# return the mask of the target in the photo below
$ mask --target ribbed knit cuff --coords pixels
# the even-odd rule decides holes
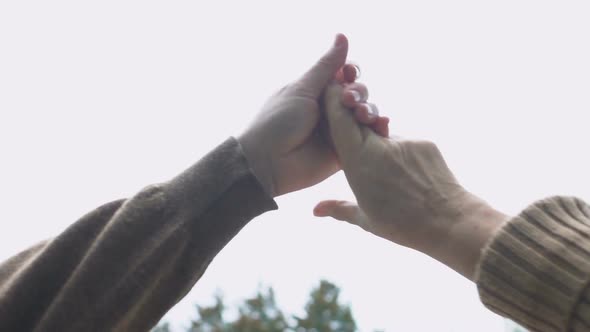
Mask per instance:
[[[590,280],[590,207],[580,199],[569,197],[552,197],[534,203],[502,227],[484,250],[475,277],[482,302],[493,311],[509,318],[534,331],[590,331],[590,293],[588,289]]]

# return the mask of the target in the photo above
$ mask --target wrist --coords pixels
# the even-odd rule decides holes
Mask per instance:
[[[441,238],[442,240],[434,252],[428,254],[461,274],[467,278],[473,280],[476,268],[484,248],[498,230],[505,222],[509,220],[508,216],[490,206],[488,203],[469,193],[457,205],[457,212],[451,221],[440,222],[442,224],[446,223],[451,226],[446,230]]]
[[[237,138],[237,139],[241,146],[245,157],[252,172],[258,180],[261,185],[269,196],[275,198],[275,188],[274,184],[271,159],[268,154],[268,150],[259,142],[251,132],[246,132]]]

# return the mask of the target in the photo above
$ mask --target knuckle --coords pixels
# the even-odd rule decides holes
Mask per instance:
[[[440,151],[438,147],[435,142],[429,141],[425,141],[421,144],[423,144],[423,148],[426,152],[430,154],[439,155],[440,153]]]
[[[410,142],[413,147],[419,150],[423,151],[427,153],[439,153],[439,150],[437,144],[429,140],[416,140]]]

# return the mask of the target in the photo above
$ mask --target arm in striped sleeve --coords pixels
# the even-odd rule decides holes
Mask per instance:
[[[494,312],[510,318],[533,331],[590,331],[590,207],[580,199],[569,197],[553,197],[534,203],[502,227],[491,240],[483,251],[475,277],[482,302]]]

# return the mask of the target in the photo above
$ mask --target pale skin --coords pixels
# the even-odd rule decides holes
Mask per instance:
[[[389,119],[378,115],[377,108],[368,102],[368,91],[365,85],[355,82],[356,72],[354,66],[346,64],[348,41],[343,35],[338,35],[330,50],[301,78],[283,88],[269,99],[251,125],[238,139],[253,171],[267,192],[274,197],[315,185],[341,169],[345,172],[347,180],[359,203],[331,200],[320,202],[313,211],[316,216],[328,216],[351,223],[387,240],[424,252],[472,280],[483,248],[498,228],[508,217],[462,187],[447,166],[438,148],[431,142],[389,138]]]
[[[329,51],[306,73],[299,79],[280,90],[268,100],[249,128],[238,138],[252,169],[269,194],[274,197],[315,185],[341,169],[338,160],[326,134],[324,117],[321,102],[322,95],[327,85],[332,82],[338,82],[344,89],[340,99],[343,104],[353,109],[355,119],[381,135],[387,136],[389,119],[379,116],[375,107],[367,102],[368,90],[363,84],[355,83],[356,71],[354,66],[346,64],[348,41],[344,35],[338,35]]]
[[[340,100],[344,90],[336,85],[330,85],[325,94],[325,105],[331,138],[349,184],[359,203],[333,200],[320,202],[314,209],[315,216],[329,216],[358,226],[378,236],[398,244],[418,250],[436,259],[472,280],[483,248],[499,227],[509,218],[462,187],[446,164],[438,148],[433,142],[379,136],[356,121],[349,110]]]

